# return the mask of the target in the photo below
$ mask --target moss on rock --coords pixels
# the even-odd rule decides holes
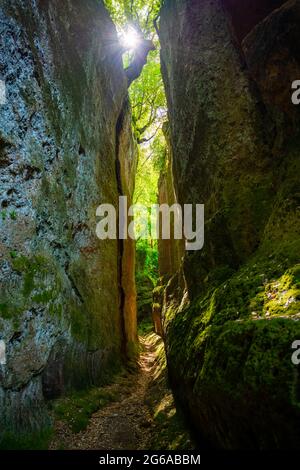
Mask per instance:
[[[300,266],[299,167],[300,129],[297,114],[278,110],[277,104],[267,99],[269,80],[264,81],[264,61],[260,60],[260,50],[270,53],[270,76],[276,85],[283,88],[281,69],[297,71],[296,51],[290,45],[291,34],[297,34],[297,28],[290,30],[286,20],[298,6],[292,1],[275,11],[248,36],[245,43],[251,54],[250,70],[246,70],[228,22],[227,14],[219,0],[173,2],[166,0],[161,12],[162,67],[169,105],[171,151],[173,164],[170,168],[179,203],[205,203],[205,243],[203,251],[185,254],[181,268],[173,270],[167,281],[162,308],[170,376],[175,390],[199,433],[199,443],[204,439],[217,448],[298,448],[300,443],[299,384],[298,368],[291,362],[293,342],[300,337],[300,309],[299,270]],[[275,61],[277,44],[285,55],[288,65]],[[282,32],[278,44],[269,40],[279,28]],[[256,85],[250,78],[255,72]],[[266,33],[266,44],[261,43]]]

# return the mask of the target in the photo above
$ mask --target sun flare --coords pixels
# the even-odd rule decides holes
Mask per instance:
[[[132,27],[128,27],[121,35],[121,42],[124,47],[131,50],[136,49],[139,44],[140,40],[140,38],[138,32]]]

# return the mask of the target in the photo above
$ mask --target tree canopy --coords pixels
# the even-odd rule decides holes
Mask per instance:
[[[155,22],[157,21],[161,3],[161,0],[105,0],[105,3],[110,12],[115,23],[118,31],[121,37],[123,31],[130,26],[134,27],[146,39],[151,39],[155,45],[156,49],[150,52],[147,63],[144,68],[140,77],[133,82],[129,90],[132,112],[133,129],[138,143],[140,144],[151,141],[161,129],[162,123],[166,116],[166,103],[163,83],[160,69],[159,46],[159,41],[155,27]],[[132,58],[134,52],[130,51],[124,55],[124,66],[128,66]]]

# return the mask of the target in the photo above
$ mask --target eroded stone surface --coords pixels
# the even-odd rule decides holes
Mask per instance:
[[[111,203],[118,207],[118,178],[116,168],[117,151],[129,159],[123,178],[127,185],[126,192],[132,193],[135,155],[131,134],[130,119],[126,118],[123,129],[121,147],[117,149],[117,123],[127,97],[127,86],[115,29],[102,2],[22,1],[1,1],[0,10],[0,74],[6,85],[7,102],[0,107],[0,233],[0,339],[6,343],[7,364],[1,366],[0,410],[1,432],[15,432],[40,429],[47,421],[43,397],[51,398],[71,388],[100,383],[117,367],[128,339],[132,343],[136,337],[134,319],[126,331],[122,327],[120,300],[119,246],[115,240],[99,241],[96,236],[96,208],[102,203]],[[133,313],[135,302],[134,292],[127,289],[125,299],[129,294]],[[128,271],[133,278],[135,265],[132,260]]]
[[[230,23],[229,14],[220,0],[166,0],[161,13],[160,37],[162,46],[162,67],[169,109],[173,180],[179,203],[205,203],[205,248],[199,253],[186,253],[182,267],[170,278],[163,295],[163,321],[170,375],[174,388],[199,432],[199,441],[207,440],[214,448],[283,448],[299,446],[299,373],[291,361],[291,344],[300,335],[299,316],[299,260],[300,238],[299,215],[299,119],[293,117],[293,126],[286,126],[287,115],[282,110],[282,95],[273,99],[281,101],[274,112],[274,102],[268,103],[267,83],[283,87],[291,85],[284,83],[286,70],[292,68],[297,77],[298,67],[294,61],[295,54],[288,37],[297,29],[285,27],[287,17],[299,2],[290,2],[257,25],[256,20],[249,27],[257,27],[243,42],[249,69]],[[268,76],[268,65],[283,48],[288,60],[277,60],[274,75]],[[247,9],[242,9],[241,25],[246,24]],[[290,26],[299,25],[294,14]],[[284,33],[275,40],[275,31]]]
[[[300,12],[300,3],[296,0],[290,0],[281,7],[268,16],[263,23],[259,23],[246,37],[243,42],[243,49],[248,67],[250,72],[258,86],[266,105],[279,110],[294,120],[296,127],[299,120],[299,108],[292,103],[291,96],[292,83],[300,77],[300,36],[299,32]]]

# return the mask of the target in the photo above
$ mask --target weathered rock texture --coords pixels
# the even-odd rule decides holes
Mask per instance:
[[[168,98],[173,179],[178,203],[205,203],[205,246],[201,252],[186,253],[181,268],[173,272],[164,292],[163,318],[170,375],[174,387],[199,432],[199,437],[215,447],[226,448],[255,448],[300,447],[299,370],[291,361],[293,341],[300,338],[300,298],[299,153],[300,149],[299,110],[291,108],[291,81],[299,78],[299,50],[296,46],[299,36],[299,1],[291,1],[272,13],[283,2],[263,2],[265,10],[254,19],[249,19],[249,4],[259,6],[262,2],[241,2],[214,0],[165,0],[161,13],[160,37],[162,48],[162,69]],[[237,3],[244,3],[236,18]]]
[[[159,274],[161,279],[169,278],[173,273],[178,271],[181,265],[182,258],[184,254],[184,242],[181,240],[175,240],[173,235],[174,233],[174,217],[172,216],[170,220],[170,225],[171,239],[163,239],[160,237],[158,241],[158,247],[160,255],[159,266]],[[172,149],[170,139],[170,130],[167,122],[164,126],[164,134],[167,145],[167,153],[164,168],[161,172],[158,184],[158,202],[160,206],[166,204],[170,207],[178,203],[174,185],[172,169]]]
[[[7,364],[0,366],[0,434],[12,434],[40,430],[48,421],[43,398],[54,397],[72,388],[78,388],[100,383],[119,365],[123,351],[127,356],[134,348],[136,338],[134,272],[134,249],[132,245],[112,240],[100,241],[96,236],[96,207],[102,203],[112,203],[117,208],[120,194],[132,196],[135,165],[135,149],[131,135],[130,112],[127,102],[127,85],[114,27],[101,1],[78,1],[0,0],[0,78],[6,82],[7,104],[0,106],[0,203],[1,207],[0,272],[0,339],[6,343]]]

